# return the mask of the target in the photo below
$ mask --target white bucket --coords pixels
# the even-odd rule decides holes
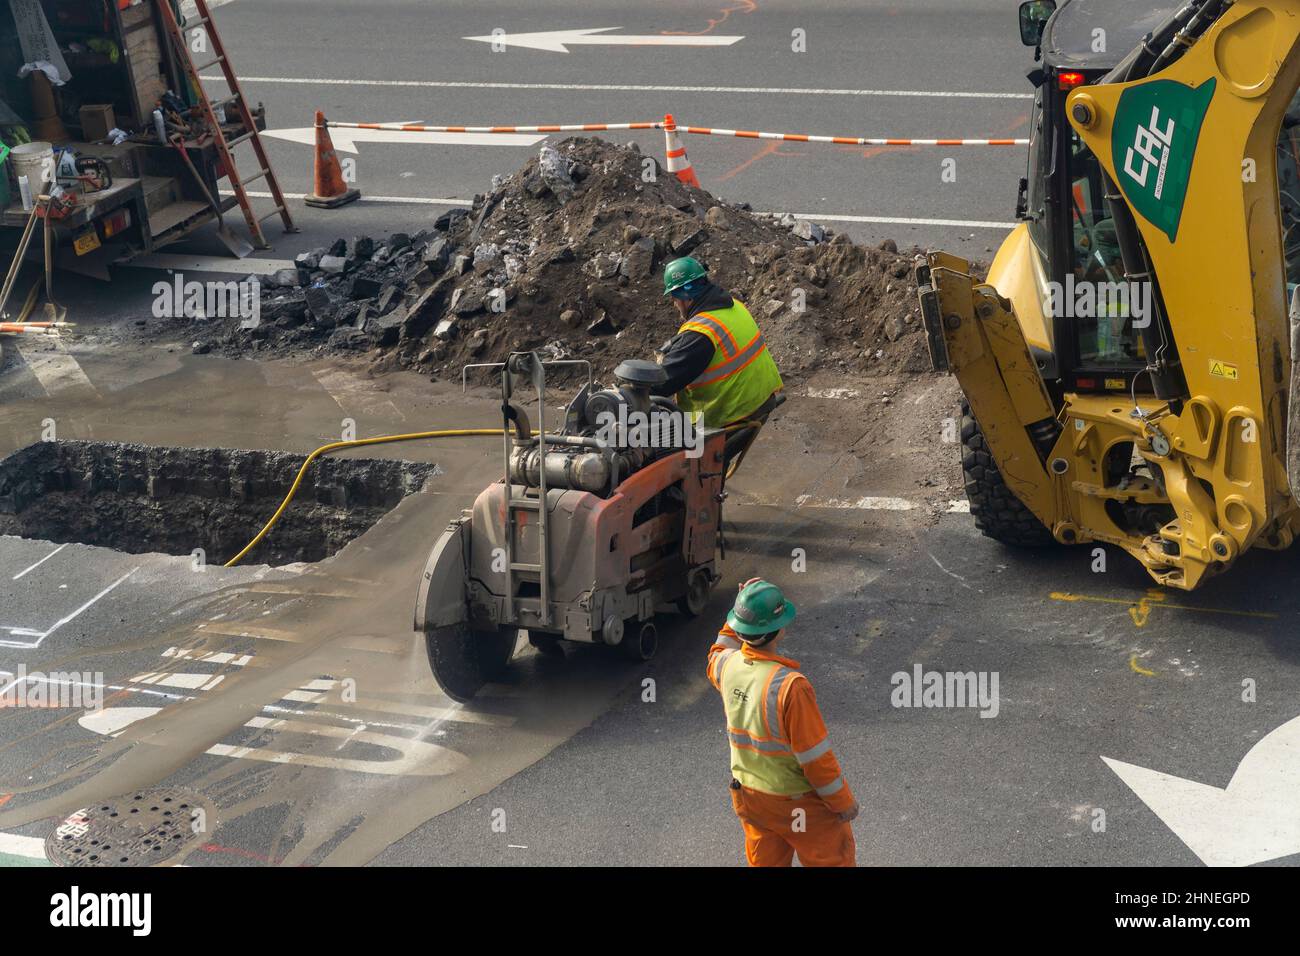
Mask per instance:
[[[55,174],[54,152],[51,144],[47,142],[34,142],[13,147],[8,161],[12,164],[15,178],[26,175],[33,191],[38,194],[46,191],[42,184],[54,182]]]

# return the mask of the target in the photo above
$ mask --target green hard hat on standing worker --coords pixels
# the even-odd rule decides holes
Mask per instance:
[[[664,275],[665,296],[669,295],[682,288],[698,280],[707,279],[707,270],[695,259],[688,256],[671,261],[665,268]]]
[[[761,637],[786,627],[796,616],[796,607],[787,600],[779,587],[760,578],[745,583],[737,596],[732,612],[728,615],[727,624],[743,639],[749,637]]]

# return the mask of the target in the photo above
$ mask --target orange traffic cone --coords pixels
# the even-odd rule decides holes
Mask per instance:
[[[682,183],[698,188],[702,188],[679,136],[672,113],[664,116],[666,148],[666,167],[668,171],[673,173]]]
[[[341,167],[330,136],[323,112],[318,110],[315,115],[314,192],[303,198],[307,205],[320,208],[335,208],[351,202],[361,197],[359,189],[348,187],[344,180]]]

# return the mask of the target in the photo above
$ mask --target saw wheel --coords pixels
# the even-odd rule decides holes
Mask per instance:
[[[518,628],[502,627],[492,630],[475,630],[464,622],[425,630],[426,649],[431,668],[442,690],[455,701],[462,703],[470,701],[485,684],[502,679],[513,656],[518,636]]]

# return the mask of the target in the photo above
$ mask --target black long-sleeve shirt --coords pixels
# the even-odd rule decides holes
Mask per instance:
[[[682,391],[708,368],[717,349],[709,336],[693,331],[685,331],[677,334],[662,347],[659,361],[669,376],[664,384],[652,388],[652,394],[671,397]],[[687,320],[702,312],[730,308],[734,301],[733,296],[717,285],[711,283],[709,287],[694,303],[688,315]]]

